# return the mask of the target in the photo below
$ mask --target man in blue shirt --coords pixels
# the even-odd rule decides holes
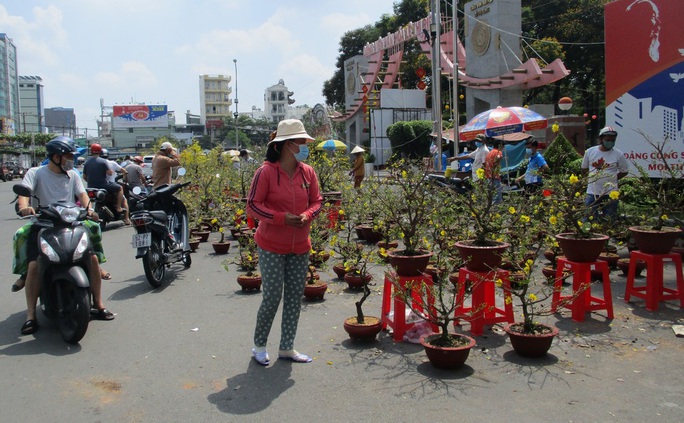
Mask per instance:
[[[525,184],[524,189],[527,194],[532,194],[538,191],[541,187],[543,182],[542,178],[542,174],[549,171],[549,168],[543,156],[538,151],[538,141],[531,137],[526,141],[526,153],[529,157],[526,173],[515,180],[519,183],[524,177]]]

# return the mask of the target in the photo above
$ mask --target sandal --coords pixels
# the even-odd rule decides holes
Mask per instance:
[[[33,334],[38,330],[40,325],[36,319],[28,319],[21,328],[21,334],[24,335],[28,335]]]
[[[106,280],[108,280],[112,279],[111,274],[108,272],[104,270],[101,270],[101,279]]]
[[[252,352],[253,357],[258,364],[265,366],[267,366],[270,362],[269,356],[267,351],[257,351],[253,347]]]
[[[114,314],[105,308],[101,308],[103,309],[96,309],[96,311],[94,314],[97,320],[112,320],[115,318]]]
[[[312,362],[312,358],[306,355],[300,353],[294,350],[286,352],[283,351],[279,352],[278,358],[281,359],[289,360],[293,362],[300,363],[308,363]]]
[[[16,282],[12,284],[11,289],[12,292],[17,292],[23,289],[25,285],[25,279],[19,277]]]

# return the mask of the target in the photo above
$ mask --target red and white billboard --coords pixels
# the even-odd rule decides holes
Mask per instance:
[[[112,123],[114,129],[133,128],[168,127],[169,123],[167,105],[128,105],[126,106],[113,106]]]
[[[606,125],[615,127],[619,134],[617,145],[630,162],[634,161],[648,171],[651,176],[660,176],[652,148],[646,141],[645,136],[655,142],[660,143],[667,139],[667,148],[670,161],[682,165],[684,161],[684,35],[681,20],[684,15],[684,1],[662,0],[618,0],[605,5]]]

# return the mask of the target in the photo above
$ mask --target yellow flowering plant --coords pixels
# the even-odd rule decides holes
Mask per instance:
[[[555,233],[572,233],[575,238],[592,238],[599,228],[599,222],[595,221],[591,213],[591,209],[585,203],[586,190],[588,179],[585,175],[570,173],[559,173],[551,175],[546,179],[545,184],[538,207],[543,217],[550,226],[550,230]],[[618,191],[610,192],[611,197],[619,196]]]
[[[258,254],[257,245],[252,235],[248,236],[245,236],[242,241],[238,243],[239,249],[239,253],[237,257],[231,259],[227,259],[222,262],[225,270],[229,270],[229,265],[232,264],[238,265],[242,270],[247,271],[246,276],[253,276],[258,274],[256,271],[259,259]]]

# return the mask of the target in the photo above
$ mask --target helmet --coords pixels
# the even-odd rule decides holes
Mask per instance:
[[[77,152],[74,140],[68,137],[64,136],[59,136],[46,143],[45,148],[48,156],[55,154],[60,154],[73,153]]]
[[[90,153],[93,154],[101,154],[102,152],[102,148],[100,144],[95,143],[90,146]]]
[[[108,150],[103,148],[101,150],[100,157],[106,159],[108,158]]]
[[[142,156],[134,156],[131,160],[138,163],[143,163],[143,161],[144,161]]]
[[[617,137],[618,134],[613,127],[608,126],[603,128],[599,131],[599,138],[605,135],[613,136]]]

